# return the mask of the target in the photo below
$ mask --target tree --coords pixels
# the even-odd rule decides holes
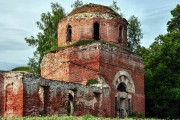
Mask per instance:
[[[109,6],[111,9],[118,13],[119,13],[119,15],[123,16],[123,15],[120,11],[120,7],[118,7],[117,2],[114,0],[113,1],[112,5]]]
[[[71,8],[75,9],[76,8],[81,7],[83,4],[84,3],[80,0],[76,0],[71,6]]]
[[[167,23],[168,27],[168,30],[167,28],[168,32],[169,32],[176,31],[174,32],[179,32],[180,30],[180,11],[179,13],[180,9],[180,5],[178,4],[175,9],[171,11],[171,13],[173,17],[174,18],[170,19],[172,20]]]
[[[177,7],[171,12],[173,16],[173,18],[168,23],[168,33],[164,35],[159,35],[152,44],[146,51],[149,51],[144,54],[143,53],[145,68],[145,84],[146,106],[146,116],[148,117],[169,118],[180,118],[180,113],[179,115],[180,107],[180,53],[179,55],[180,48],[180,31],[178,30],[179,26],[178,21],[179,23],[179,17],[178,19],[179,14],[174,14],[174,10],[178,13],[180,13],[179,5],[177,5]]]
[[[41,20],[36,22],[37,26],[40,30],[36,37],[32,36],[29,38],[25,38],[25,39],[29,46],[36,47],[36,49],[34,52],[34,56],[33,58],[29,58],[29,62],[28,65],[32,68],[35,73],[40,73],[40,64],[42,59],[46,52],[56,47],[57,47],[57,36],[58,36],[57,32],[58,24],[59,20],[65,17],[65,12],[62,6],[57,3],[51,3],[51,7],[52,11],[51,12],[43,13],[41,15]]]
[[[153,117],[168,118],[166,117],[175,118],[180,117],[179,115],[180,101],[180,87],[179,89],[180,83],[180,55],[178,51],[180,51],[180,42],[173,39],[178,35],[180,38],[180,34],[173,34],[169,33],[167,34],[158,36],[155,41],[150,47],[148,56],[145,57],[145,86],[146,102],[146,106],[147,110],[146,112],[148,116]]]
[[[143,34],[141,28],[141,24],[137,17],[135,17],[134,15],[132,16],[128,19],[128,22],[129,24],[127,29],[128,37],[128,45],[130,49],[130,50],[134,52],[140,44],[140,40],[143,38]]]

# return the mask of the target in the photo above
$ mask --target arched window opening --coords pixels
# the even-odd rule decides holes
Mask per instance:
[[[126,92],[126,88],[125,84],[121,82],[118,86],[118,88],[117,89],[121,92]]]
[[[71,42],[72,38],[72,29],[71,25],[68,25],[67,30],[67,41],[66,39],[67,42]]]
[[[117,42],[121,43],[123,40],[123,27],[121,26],[119,26],[119,41]]]
[[[99,23],[94,23],[94,27],[93,25],[94,29],[93,39],[95,40],[99,40],[100,39],[99,36]]]

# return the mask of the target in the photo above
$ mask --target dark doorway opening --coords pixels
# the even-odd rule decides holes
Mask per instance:
[[[71,25],[68,25],[67,30],[67,40],[65,41],[70,42],[72,41],[72,29]]]
[[[100,39],[99,36],[99,23],[94,23],[94,27],[93,25],[94,29],[94,34],[93,39],[95,40],[99,40]]]
[[[67,105],[68,109],[67,107],[68,115],[73,115],[74,109],[73,100],[74,102],[73,98],[74,99],[73,95],[70,93],[69,92],[68,99],[68,107]]]
[[[39,92],[40,106],[40,115],[47,115],[47,109],[49,98],[49,86],[39,86]]]
[[[128,99],[128,113],[131,113],[132,108],[131,107],[131,99]]]

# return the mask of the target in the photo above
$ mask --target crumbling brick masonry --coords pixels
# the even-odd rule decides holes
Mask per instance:
[[[19,116],[28,116],[51,115],[67,114],[76,115],[93,114],[91,115],[106,117],[124,117],[134,111],[144,114],[145,110],[144,81],[144,68],[142,58],[129,51],[127,48],[127,28],[128,22],[114,11],[108,7],[94,4],[88,4],[73,10],[68,16],[67,16],[58,23],[58,46],[62,49],[55,50],[45,55],[41,63],[41,76],[34,74],[23,72],[0,72],[0,116],[6,117]],[[91,41],[93,43],[76,46],[72,46],[79,41]],[[97,83],[95,84],[86,85],[87,83],[94,81]]]

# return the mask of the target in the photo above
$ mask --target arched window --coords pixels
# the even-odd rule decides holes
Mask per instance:
[[[99,36],[99,23],[94,23],[94,27],[93,25],[94,30],[93,39],[95,40],[99,40],[100,39]]]
[[[126,92],[126,85],[125,84],[121,82],[118,86],[118,88],[117,89],[121,92]]]
[[[119,26],[119,41],[117,42],[121,43],[123,40],[123,31],[124,33],[123,28],[122,26]]]
[[[67,42],[71,42],[72,38],[72,29],[71,25],[68,25],[67,30],[67,41],[66,39]]]

